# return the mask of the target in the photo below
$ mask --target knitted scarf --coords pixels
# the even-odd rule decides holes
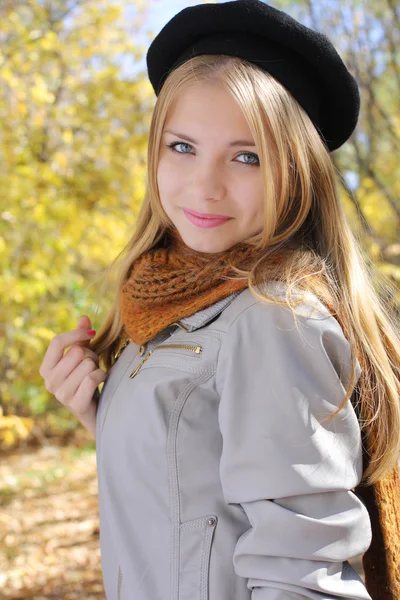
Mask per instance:
[[[235,275],[228,263],[240,268],[248,268],[257,256],[254,247],[243,243],[239,243],[227,250],[214,254],[195,251],[186,245],[175,228],[168,233],[167,247],[156,248],[143,255],[132,265],[126,282],[121,292],[120,305],[125,330],[130,339],[140,345],[144,344],[169,325],[211,305],[236,291],[247,287],[247,277],[239,281],[232,281],[223,277]]]
[[[171,230],[165,246],[156,248],[144,254],[132,265],[126,282],[121,291],[120,306],[125,332],[129,339],[140,345],[144,344],[169,325],[211,305],[234,292],[247,287],[247,279],[236,281],[223,278],[234,275],[229,263],[241,268],[247,268],[258,257],[254,247],[240,242],[228,250],[213,254],[194,251],[185,244],[177,230]],[[358,486],[354,491],[362,500],[369,512],[372,530],[372,543],[362,559],[365,577],[365,584],[372,600],[400,600],[400,483],[397,467],[392,473],[372,486]],[[364,469],[368,460],[367,450],[369,446],[368,440],[364,439]],[[278,265],[281,258],[277,255],[270,259]]]

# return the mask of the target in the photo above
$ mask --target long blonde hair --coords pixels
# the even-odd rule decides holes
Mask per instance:
[[[238,103],[249,125],[258,149],[264,184],[265,218],[264,231],[244,241],[266,252],[248,271],[236,269],[237,276],[246,278],[251,292],[262,301],[290,305],[290,290],[294,289],[312,293],[328,305],[340,324],[352,349],[352,377],[345,396],[334,416],[353,395],[356,378],[356,361],[358,357],[362,372],[356,388],[359,423],[368,440],[369,463],[362,480],[371,485],[394,469],[400,455],[400,345],[393,312],[388,303],[374,288],[373,280],[379,278],[376,269],[363,257],[361,248],[350,228],[339,199],[337,174],[328,150],[307,114],[287,90],[274,78],[254,65],[238,58],[221,55],[202,55],[188,60],[169,74],[157,99],[150,124],[148,152],[148,166],[146,191],[133,236],[101,277],[100,298],[109,285],[109,279],[115,276],[116,282],[112,284],[115,294],[112,306],[90,347],[98,354],[107,371],[112,365],[115,353],[122,341],[123,327],[119,305],[120,292],[133,262],[146,252],[163,242],[165,234],[173,227],[160,202],[157,184],[157,168],[162,133],[169,107],[178,93],[186,86],[205,81],[220,82]],[[262,283],[270,279],[281,280],[288,289],[287,300],[281,301],[262,290]],[[299,242],[297,251],[287,254],[283,264],[273,271],[268,258],[275,252],[290,246],[294,239]],[[392,285],[388,280],[385,287],[389,290]]]

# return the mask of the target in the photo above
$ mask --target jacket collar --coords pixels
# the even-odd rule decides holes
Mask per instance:
[[[174,324],[188,332],[196,330],[205,325],[226,308],[238,295],[245,290],[239,290],[208,307],[178,321]]]

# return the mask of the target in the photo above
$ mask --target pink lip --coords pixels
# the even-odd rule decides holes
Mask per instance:
[[[230,219],[229,217],[217,218],[202,218],[197,216],[191,212],[184,209],[183,210],[187,218],[195,225],[202,228],[210,228],[215,227],[222,224],[226,221]]]
[[[223,215],[211,214],[203,213],[193,210],[184,209],[185,211],[190,213],[200,218],[204,218],[221,219],[227,219],[231,217],[228,217]]]

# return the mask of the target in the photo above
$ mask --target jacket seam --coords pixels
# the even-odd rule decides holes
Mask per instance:
[[[179,478],[177,456],[176,450],[177,446],[177,434],[180,415],[185,404],[190,394],[199,384],[207,381],[215,373],[215,369],[208,366],[194,379],[189,382],[181,392],[173,405],[168,427],[167,442],[167,462],[169,489],[170,505],[170,579],[171,583],[170,594],[170,600],[179,600],[180,544],[180,532],[181,528],[179,482]]]

